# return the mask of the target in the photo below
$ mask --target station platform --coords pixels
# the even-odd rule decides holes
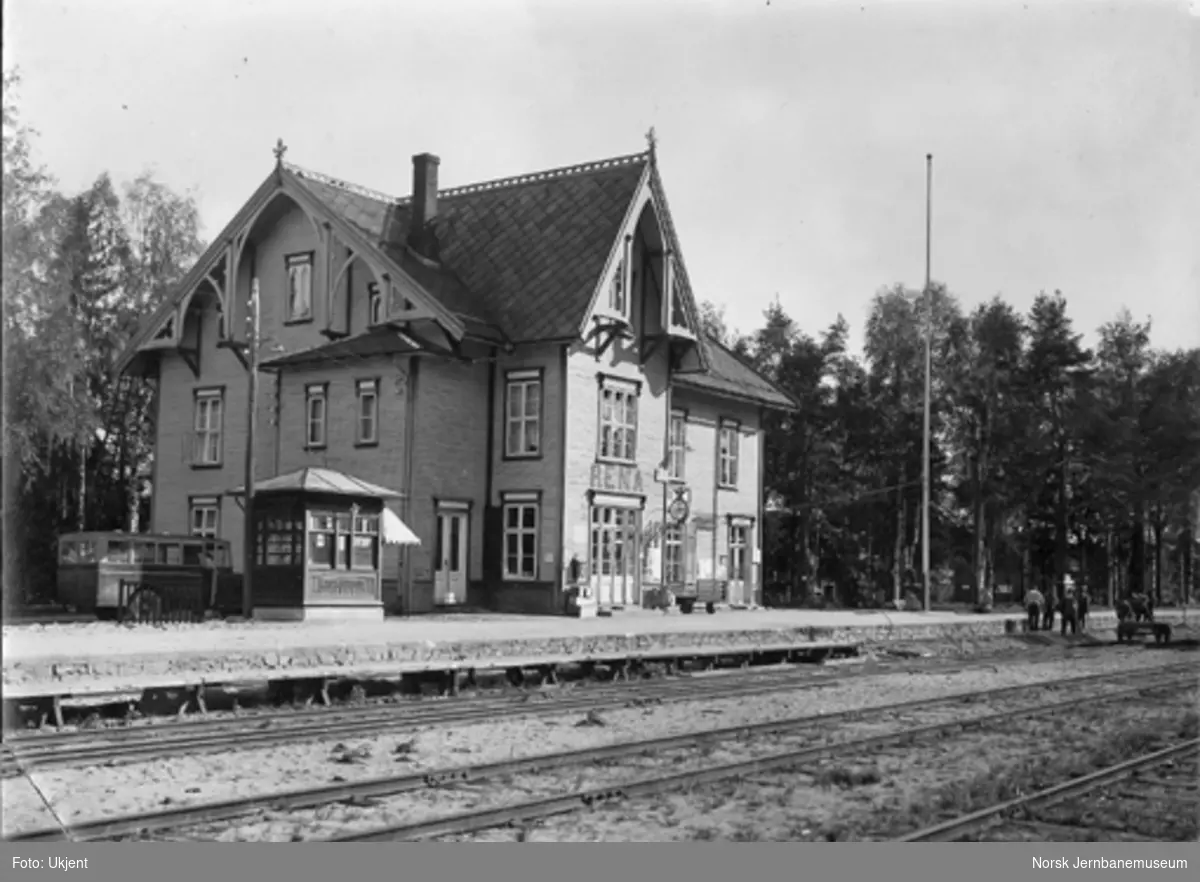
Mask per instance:
[[[493,614],[428,616],[371,622],[323,622],[277,623],[231,621],[136,627],[104,622],[13,625],[4,628],[3,689],[5,699],[268,680],[402,676],[407,673],[623,659],[645,659],[841,647],[943,639],[979,639],[1024,631],[1024,617],[1013,614],[962,614],[951,612],[760,610],[720,610],[714,615],[684,615],[644,610],[621,611],[610,617],[580,619]],[[1115,615],[1098,611],[1089,617],[1089,629],[1115,627]]]

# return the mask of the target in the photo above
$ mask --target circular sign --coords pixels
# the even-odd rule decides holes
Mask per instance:
[[[689,505],[687,499],[680,495],[673,500],[668,507],[667,514],[674,524],[679,524],[683,522],[687,519],[689,512]]]

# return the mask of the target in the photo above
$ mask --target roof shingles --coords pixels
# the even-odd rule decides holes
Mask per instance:
[[[333,214],[350,224],[396,266],[463,322],[470,333],[503,343],[574,339],[633,200],[647,175],[658,199],[666,198],[648,152],[588,164],[440,191],[433,229],[438,250],[436,263],[418,256],[406,243],[412,200],[392,197],[287,164],[292,179]],[[708,371],[678,376],[681,384],[723,395],[731,395],[774,407],[795,407],[789,397],[715,341],[700,340]],[[274,361],[272,367],[406,351],[407,344],[392,332],[378,329]],[[687,286],[685,269],[680,283]]]

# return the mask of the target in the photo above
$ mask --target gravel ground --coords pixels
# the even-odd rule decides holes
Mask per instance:
[[[1090,792],[1081,798],[1034,811],[1034,820],[1010,820],[984,831],[970,841],[1039,841],[1051,836],[1057,841],[1150,841],[1167,842],[1196,841],[1200,830],[1200,797],[1197,790],[1198,764],[1194,755],[1147,771],[1137,776]]]
[[[952,674],[900,673],[830,684],[820,690],[605,712],[603,726],[577,727],[581,715],[503,721],[452,728],[441,727],[356,739],[339,750],[327,742],[109,767],[33,771],[33,778],[66,822],[152,811],[164,806],[231,799],[346,780],[353,781],[446,766],[468,765],[800,715],[837,712],[841,710],[1105,672],[1120,673],[1182,660],[1185,656],[1125,647],[1054,662],[1015,664]],[[54,825],[26,781],[4,781],[5,833]]]
[[[518,833],[500,828],[452,839],[456,841],[674,841],[700,840],[777,841],[874,840],[892,838],[925,825],[932,815],[938,820],[994,802],[993,798],[966,795],[964,781],[992,790],[995,780],[1023,771],[1030,763],[1031,745],[1077,756],[1104,753],[1118,734],[1135,730],[1173,733],[1181,727],[1196,696],[1194,692],[1167,700],[1128,700],[1007,723],[1004,731],[967,732],[861,757],[856,765],[833,759],[790,773],[768,773],[760,777],[706,787],[694,792],[641,799],[546,820]],[[1040,775],[1031,787],[1048,786],[1072,775]]]
[[[986,715],[994,710],[1027,707],[1045,700],[1045,693],[997,699],[997,705],[953,704],[827,726],[815,725],[786,733],[665,752],[658,755],[600,761],[583,767],[520,774],[496,781],[438,791],[423,791],[356,804],[328,805],[312,811],[272,813],[233,825],[215,825],[177,832],[177,838],[226,841],[279,841],[332,838],[349,832],[420,822],[452,813],[494,808],[518,800],[536,799],[580,791],[609,789],[647,777],[701,770],[716,765],[771,756],[781,752],[892,732],[899,726],[927,725]],[[659,800],[639,800],[637,813],[623,806],[608,812],[602,805],[584,817],[596,820],[595,838],[599,841],[610,838],[609,824],[613,817],[636,819]],[[572,813],[554,821],[572,842],[580,820]],[[947,775],[946,765],[933,766],[934,775]],[[505,837],[504,831],[487,832],[483,838]],[[778,779],[778,774],[763,773],[766,780]]]

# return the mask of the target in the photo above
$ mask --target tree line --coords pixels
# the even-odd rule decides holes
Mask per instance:
[[[847,352],[848,324],[842,317],[816,337],[803,331],[777,300],[765,313],[763,326],[747,335],[730,331],[722,310],[707,302],[700,309],[707,330],[788,392],[799,404],[799,413],[768,416],[766,478],[769,514],[764,552],[766,587],[776,602],[798,602],[823,592],[841,605],[873,606],[921,596],[922,455],[926,328],[932,327],[930,565],[933,600],[983,604],[1018,600],[1032,586],[1056,596],[1067,574],[1101,603],[1144,591],[1170,603],[1196,592],[1195,554],[1200,507],[1200,349],[1164,351],[1151,347],[1150,322],[1138,322],[1125,310],[1098,329],[1098,346],[1085,348],[1061,292],[1039,294],[1026,315],[998,296],[967,312],[945,285],[934,284],[928,297],[899,285],[879,291],[871,301],[861,357]]]
[[[1123,312],[1100,328],[1096,350],[1084,348],[1060,293],[1039,295],[1026,316],[998,297],[967,312],[944,286],[934,286],[930,296],[933,346],[931,555],[936,598],[990,602],[994,590],[1014,598],[1034,584],[1050,592],[1070,572],[1100,601],[1150,589],[1162,602],[1196,590],[1195,550],[1200,508],[1200,350],[1164,352],[1150,346],[1150,326]],[[128,407],[115,411],[114,361],[142,317],[156,307],[204,249],[196,202],[145,173],[119,187],[105,173],[83,192],[67,195],[33,156],[34,132],[22,124],[15,98],[20,76],[6,71],[3,82],[4,584],[7,598],[52,596],[59,533],[82,529],[137,529],[147,521],[153,432],[149,393],[134,386]],[[732,332],[711,302],[701,309],[705,328],[789,393],[800,404],[798,413],[768,416],[765,577],[777,600],[803,601],[827,586],[840,605],[869,605],[919,592],[925,311],[921,294],[897,285],[874,295],[859,357],[848,352],[849,325],[843,318],[813,337],[776,302],[766,311],[763,326],[746,335]]]
[[[16,98],[20,74],[7,70],[3,76],[3,256],[5,453],[3,467],[4,501],[4,599],[17,602],[53,595],[56,539],[63,532],[86,529],[137,529],[148,520],[149,480],[153,441],[149,392],[135,385],[121,413],[123,425],[113,423],[116,392],[114,363],[142,317],[155,308],[203,251],[197,205],[190,194],[178,194],[146,172],[118,187],[106,173],[81,193],[64,193],[33,154],[35,132],[22,123]]]

